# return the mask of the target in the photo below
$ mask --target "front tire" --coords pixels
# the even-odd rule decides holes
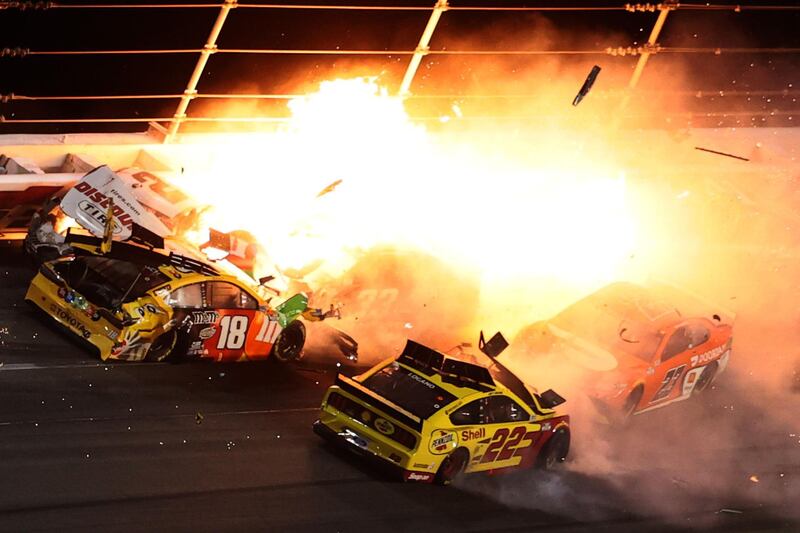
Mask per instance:
[[[469,454],[467,450],[463,448],[459,448],[443,459],[435,475],[434,482],[439,485],[449,485],[462,474],[466,468],[469,458]]]
[[[544,470],[553,470],[566,461],[570,446],[570,434],[568,430],[564,429],[558,429],[555,433],[547,442],[537,458],[537,467]]]
[[[297,319],[289,324],[280,334],[275,344],[272,349],[272,353],[277,360],[284,363],[298,360],[302,357],[306,334],[306,330],[304,324]]]
[[[177,340],[177,335],[176,330],[172,329],[158,336],[148,349],[144,360],[150,361],[163,362],[172,359],[174,350]]]
[[[719,366],[717,362],[713,361],[705,367],[703,371],[700,375],[697,382],[692,390],[692,396],[701,394],[708,390],[716,375]]]

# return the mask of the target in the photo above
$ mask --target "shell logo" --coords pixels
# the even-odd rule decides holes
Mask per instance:
[[[393,424],[387,420],[381,418],[377,418],[374,423],[377,430],[383,434],[387,435],[391,435],[395,432],[395,428]]]

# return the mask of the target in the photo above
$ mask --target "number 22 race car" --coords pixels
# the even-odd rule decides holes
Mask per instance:
[[[400,355],[383,362],[361,375],[351,379],[340,374],[324,396],[319,419],[314,425],[314,431],[327,440],[370,458],[379,464],[401,475],[404,480],[448,484],[462,473],[490,472],[535,466],[550,468],[566,459],[570,443],[569,417],[552,409],[565,401],[551,389],[541,394],[531,393],[519,379],[493,358],[508,345],[499,333],[489,341],[480,343],[481,350],[494,361],[490,368],[452,358],[410,340]]]

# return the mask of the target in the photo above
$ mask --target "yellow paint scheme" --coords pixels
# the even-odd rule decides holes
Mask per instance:
[[[323,399],[319,422],[334,434],[342,435],[352,431],[366,442],[366,448],[358,446],[362,450],[406,471],[406,479],[431,481],[443,460],[458,447],[465,448],[469,454],[469,462],[464,472],[475,472],[520,466],[526,452],[534,452],[529,447],[535,445],[545,432],[553,432],[568,424],[567,417],[559,416],[553,409],[546,409],[537,404],[538,415],[509,389],[498,383],[487,391],[479,391],[469,387],[460,387],[444,381],[438,373],[427,374],[405,365],[400,366],[419,375],[455,396],[456,400],[440,409],[422,422],[420,430],[402,422],[388,410],[375,394],[359,384],[396,360],[392,357],[351,380],[339,377],[351,386],[361,387],[361,394],[354,394],[338,385],[331,386]],[[528,413],[526,419],[517,422],[456,425],[450,420],[450,415],[460,407],[474,401],[494,395],[507,395]],[[334,392],[358,403],[365,409],[412,433],[418,439],[414,449],[408,449],[374,427],[335,408],[327,402]],[[484,461],[484,456],[493,444],[501,450],[492,461]],[[512,442],[506,433],[513,433],[516,429],[519,442]],[[420,472],[430,473],[430,480],[412,476]],[[364,394],[376,396],[376,401],[364,400]],[[501,452],[508,444],[514,444],[507,452]],[[536,456],[529,454],[529,463]]]
[[[159,271],[167,276],[170,281],[152,289],[139,298],[123,304],[118,310],[106,310],[95,320],[82,310],[72,305],[59,295],[59,290],[71,290],[65,280],[52,281],[59,278],[52,266],[55,262],[72,260],[70,257],[44,263],[32,281],[24,299],[38,307],[71,332],[87,341],[96,348],[101,359],[143,360],[152,342],[160,335],[173,327],[173,310],[164,300],[170,292],[183,286],[208,280],[230,282],[245,290],[252,296],[258,293],[252,288],[246,287],[237,276],[225,275],[209,276],[195,272],[183,272],[170,265],[159,266]],[[267,307],[268,303],[259,296],[257,300],[259,306]],[[42,273],[42,269],[48,269],[49,277]]]

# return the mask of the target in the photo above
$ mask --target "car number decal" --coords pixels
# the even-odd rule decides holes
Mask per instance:
[[[483,455],[480,462],[485,463],[496,461],[505,461],[520,455],[521,451],[531,445],[533,442],[532,436],[534,432],[528,432],[524,426],[518,426],[511,429],[505,428],[498,429],[492,439]]]
[[[681,365],[671,369],[665,374],[663,382],[649,403],[653,403],[659,401],[669,396],[674,387],[678,382],[686,365]]]
[[[248,317],[241,315],[227,315],[222,317],[219,324],[221,329],[220,335],[217,344],[217,348],[221,350],[226,349],[236,350],[240,349],[244,346],[248,324]]]

